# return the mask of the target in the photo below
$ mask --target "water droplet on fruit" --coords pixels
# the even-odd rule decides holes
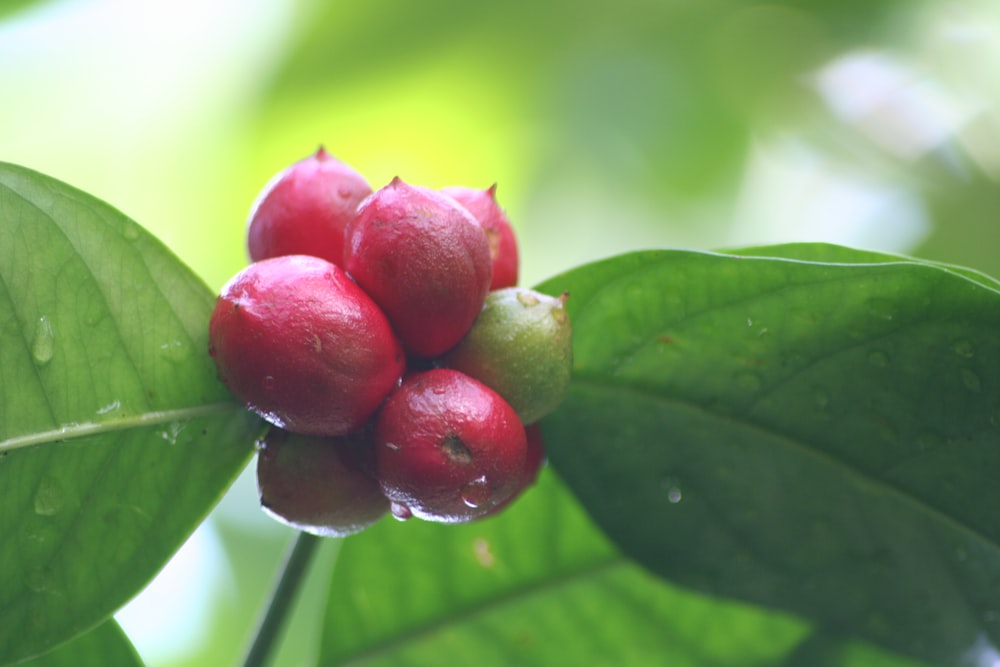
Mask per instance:
[[[485,476],[480,476],[462,487],[460,491],[460,496],[464,504],[471,508],[479,508],[489,502],[491,496],[491,492]]]
[[[337,193],[340,198],[346,199],[350,198],[353,192],[349,189],[343,187],[338,189]]]
[[[44,516],[51,516],[56,514],[61,510],[63,503],[63,491],[55,481],[47,477],[40,481],[34,496],[34,509],[37,514]]]
[[[50,362],[54,355],[54,347],[55,337],[53,327],[47,317],[41,316],[36,324],[34,335],[31,346],[31,351],[32,357],[35,363],[40,366],[44,366]]]
[[[889,363],[889,358],[887,354],[880,350],[874,350],[869,352],[867,356],[868,361],[872,366],[879,367],[886,367]]]
[[[400,521],[405,521],[409,519],[413,516],[412,512],[408,506],[395,502],[390,502],[390,514],[396,519]]]
[[[272,376],[265,376],[262,381],[263,388],[268,391],[274,390],[275,386],[275,378]]]
[[[969,390],[977,393],[981,391],[981,382],[979,376],[969,369],[963,369],[961,372],[962,381],[965,387]]]

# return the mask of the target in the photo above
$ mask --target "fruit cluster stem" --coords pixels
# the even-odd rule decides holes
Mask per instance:
[[[259,622],[252,642],[242,663],[242,667],[264,667],[271,658],[278,638],[290,613],[293,603],[319,543],[319,537],[305,532],[298,532],[288,549],[284,560],[280,568],[278,578]]]

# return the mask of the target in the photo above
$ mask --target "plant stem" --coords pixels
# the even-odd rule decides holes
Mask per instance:
[[[279,576],[258,626],[252,643],[242,663],[243,667],[263,667],[271,657],[278,637],[288,616],[293,602],[319,542],[319,537],[305,532],[298,532],[290,546],[280,570]]]

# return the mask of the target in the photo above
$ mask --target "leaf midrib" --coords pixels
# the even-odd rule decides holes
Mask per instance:
[[[137,414],[96,422],[74,423],[64,425],[58,428],[19,435],[0,441],[0,453],[26,447],[81,438],[116,431],[167,424],[175,422],[184,421],[246,409],[236,401],[226,401],[168,410],[148,411]]]

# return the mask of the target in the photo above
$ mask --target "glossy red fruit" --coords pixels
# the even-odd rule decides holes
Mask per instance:
[[[493,266],[492,280],[490,290],[494,290],[517,285],[519,268],[519,252],[514,230],[505,212],[499,205],[496,199],[496,183],[490,188],[483,190],[459,186],[453,186],[442,189],[443,193],[451,197],[468,210],[484,229],[488,238]]]
[[[388,399],[376,418],[374,443],[376,476],[386,496],[398,507],[407,508],[415,516],[426,520],[448,523],[466,522],[482,516],[516,492],[522,480],[527,447],[525,431],[515,412],[500,396],[484,385],[461,373],[447,369],[434,369],[407,377],[402,384]]]
[[[397,178],[363,202],[354,221],[348,226],[345,238],[344,267],[387,314],[407,351],[419,357],[435,357],[448,350],[464,336],[480,311],[491,282],[492,264],[486,233],[470,214],[453,199],[433,190],[407,184]]]
[[[299,254],[268,259],[249,265],[224,286],[209,322],[210,348],[220,378],[237,398],[275,425],[296,433],[327,436],[344,435],[364,425],[398,382],[405,369],[405,355],[387,319],[374,302],[339,267],[322,259]]]
[[[337,264],[342,262],[344,229],[348,222],[355,217],[358,204],[373,191],[367,180],[352,168],[332,156],[320,147],[316,153],[284,169],[265,186],[252,207],[247,230],[247,244],[249,257],[253,261],[284,255],[303,254],[317,256]]]
[[[364,434],[359,433],[344,437],[330,438],[296,435],[280,429],[273,429],[261,444],[258,454],[256,472],[260,502],[263,509],[276,519],[294,528],[322,536],[341,537],[360,532],[376,522],[389,511],[389,501],[382,493],[378,482],[364,471],[363,459],[371,444]]]
[[[494,516],[512,504],[522,493],[536,482],[541,469],[546,461],[546,455],[543,437],[541,431],[540,425],[536,423],[525,427],[526,439],[526,455],[525,460],[516,490],[508,499],[500,503],[488,512],[485,516]]]

